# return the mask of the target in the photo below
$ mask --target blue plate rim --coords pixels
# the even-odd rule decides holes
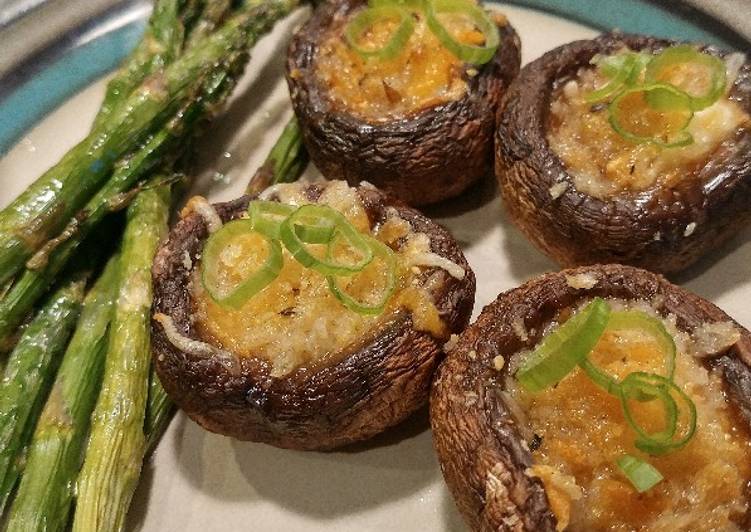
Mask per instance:
[[[48,114],[73,95],[95,80],[116,68],[139,39],[145,25],[147,13],[143,0],[136,0],[117,5],[97,17],[69,30],[38,51],[25,58],[10,72],[0,78],[0,157],[6,154],[24,135]],[[601,31],[609,31],[615,28],[628,32],[646,33],[664,37],[707,42],[734,49],[748,52],[751,48],[751,41],[720,20],[686,2],[665,4],[659,0],[579,0],[574,4],[569,0],[505,0],[507,4],[538,10],[577,22]],[[649,15],[645,21],[639,21],[646,11]],[[645,23],[648,27],[646,32],[642,27]]]

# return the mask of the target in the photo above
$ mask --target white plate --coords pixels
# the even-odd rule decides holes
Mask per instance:
[[[145,467],[130,516],[129,528],[151,531],[306,531],[463,530],[463,524],[444,485],[434,453],[425,411],[367,444],[343,452],[321,453],[282,450],[259,444],[241,442],[206,432],[180,413],[176,416],[151,461]],[[200,170],[193,192],[206,195],[214,201],[236,198],[268,151],[291,112],[282,75],[287,34],[308,15],[301,11],[259,43],[244,79],[225,113],[198,147]],[[456,236],[478,278],[475,314],[501,292],[518,285],[534,275],[555,269],[555,265],[535,250],[507,220],[497,197],[479,206],[481,193],[465,196],[460,207],[429,210]],[[100,80],[67,101],[32,130],[0,161],[0,205],[4,205],[85,135],[103,95],[105,80]],[[751,227],[681,278],[685,286],[719,305],[746,327],[751,328],[751,279]],[[503,5],[504,11],[521,36],[524,63],[563,43],[596,35],[596,30],[534,10]]]

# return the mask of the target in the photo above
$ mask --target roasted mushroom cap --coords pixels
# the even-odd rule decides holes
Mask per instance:
[[[426,403],[432,374],[441,358],[444,340],[415,329],[410,312],[403,311],[336,356],[329,356],[315,365],[299,367],[280,377],[272,376],[270,362],[254,356],[239,356],[231,353],[197,354],[183,351],[170,342],[161,324],[154,322],[152,329],[152,347],[155,367],[168,394],[195,421],[209,430],[244,440],[252,440],[294,449],[328,449],[368,438],[399,422]],[[432,251],[460,265],[467,272],[462,281],[450,276],[445,270],[434,268],[425,269],[417,280],[432,278],[431,295],[448,332],[457,332],[467,325],[474,301],[475,278],[457,244],[448,232],[425,217],[371,187],[361,187],[357,190],[373,227],[386,220],[388,209],[393,207],[416,231],[428,234]],[[157,254],[153,268],[155,299],[154,312],[169,315],[181,335],[210,344],[211,339],[201,338],[193,318],[194,309],[189,286],[208,234],[207,222],[198,214],[191,211],[178,222]],[[231,202],[216,205],[216,210],[224,222],[242,216],[251,198],[247,196]],[[305,192],[313,200],[321,192],[316,185],[308,185]]]
[[[504,396],[505,380],[514,364],[513,356],[536,345],[540,340],[545,325],[555,318],[562,309],[573,308],[583,301],[596,296],[650,302],[661,316],[675,315],[678,331],[691,332],[707,323],[730,322],[740,333],[740,340],[703,361],[706,366],[721,375],[727,400],[738,414],[737,423],[749,430],[751,422],[751,335],[715,305],[667,281],[658,275],[628,266],[605,265],[585,267],[544,275],[501,295],[483,310],[478,319],[461,334],[455,346],[447,350],[447,356],[436,374],[431,395],[430,412],[435,445],[445,479],[462,514],[473,530],[555,531],[557,523],[541,480],[527,471],[533,464],[533,457],[514,408]],[[745,521],[739,525],[745,530],[751,523]]]
[[[671,186],[638,192],[623,192],[602,200],[576,189],[570,170],[550,147],[547,137],[552,94],[556,88],[576,76],[579,69],[587,66],[596,54],[613,54],[627,46],[633,50],[660,50],[674,43],[652,37],[616,34],[607,34],[593,40],[578,41],[557,48],[524,67],[504,98],[496,139],[496,175],[501,186],[504,203],[514,222],[535,245],[563,266],[613,262],[633,265],[664,273],[676,272],[685,268],[732,236],[751,219],[751,128],[747,127],[735,136],[730,149],[717,149],[705,166]],[[742,65],[728,96],[751,115],[751,63]],[[713,47],[702,47],[704,51],[722,58],[729,55]]]
[[[477,74],[467,79],[468,88],[463,97],[390,120],[370,122],[350,113],[332,99],[316,75],[316,60],[322,40],[331,27],[341,28],[348,14],[364,4],[359,1],[346,0],[322,3],[307,23],[295,34],[288,51],[287,78],[294,110],[302,127],[304,142],[315,165],[328,179],[344,179],[354,186],[364,180],[412,205],[430,204],[456,196],[472,183],[492,173],[493,143],[496,109],[503,93],[518,72],[520,63],[520,41],[514,29],[506,22],[500,24],[500,45],[493,59],[479,68]]]

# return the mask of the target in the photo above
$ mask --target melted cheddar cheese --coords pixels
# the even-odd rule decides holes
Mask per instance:
[[[477,70],[465,64],[445,48],[427,26],[423,13],[415,13],[415,29],[401,53],[392,59],[362,58],[344,39],[342,25],[332,27],[325,36],[318,51],[315,65],[317,77],[331,99],[356,116],[374,122],[391,120],[437,105],[460,99],[467,91],[467,77],[477,75]],[[455,15],[449,16],[439,15],[440,20],[456,39],[466,44],[483,45],[484,37],[466,17]],[[375,49],[384,47],[399,22],[392,19],[385,19],[376,23],[361,37],[360,46]],[[348,15],[347,21],[357,14],[357,10]]]
[[[432,299],[431,276],[426,280],[418,279],[424,270],[412,260],[416,253],[429,253],[429,241],[424,234],[415,232],[393,209],[385,222],[372,229],[365,209],[356,191],[343,182],[329,182],[317,202],[328,205],[342,213],[360,232],[371,235],[395,249],[397,260],[397,288],[380,316],[365,316],[349,310],[332,294],[323,275],[303,266],[284,249],[284,264],[280,274],[272,283],[237,309],[219,305],[208,296],[200,280],[200,269],[196,267],[191,285],[196,325],[201,336],[224,349],[242,356],[254,356],[269,360],[273,376],[281,376],[300,366],[312,364],[338,355],[349,346],[355,346],[372,332],[405,311],[411,313],[415,328],[429,332],[437,337],[445,336],[444,325]],[[234,239],[219,255],[219,281],[232,288],[251,271],[255,271],[266,259],[268,245],[260,235],[252,233]],[[384,284],[383,268],[368,267],[355,277],[341,279],[340,283],[353,297],[366,300]],[[309,203],[300,184],[290,184],[277,187],[278,198],[284,203],[299,205]],[[324,245],[311,245],[314,254],[322,255]],[[335,253],[335,258],[341,261],[344,257]]]
[[[749,510],[746,489],[751,476],[751,442],[736,413],[726,401],[721,376],[705,368],[691,353],[695,348],[694,339],[677,331],[672,323],[664,320],[667,329],[675,333],[679,350],[676,362],[675,381],[695,403],[698,417],[695,437],[681,450],[659,457],[648,456],[634,447],[635,433],[625,421],[619,400],[599,387],[578,367],[557,385],[540,393],[528,393],[509,378],[508,392],[524,412],[528,426],[543,442],[532,454],[534,465],[528,473],[541,478],[561,531],[594,531],[740,531],[739,519]],[[607,331],[589,357],[604,371],[621,378],[635,370],[664,374],[664,358],[654,340],[637,331]],[[622,454],[631,454],[649,462],[663,474],[664,480],[640,495],[614,463]],[[634,411],[638,421],[651,431],[660,430],[663,416],[657,401],[638,404]]]
[[[550,110],[547,140],[551,148],[564,163],[578,190],[602,199],[623,191],[643,191],[655,186],[669,187],[681,180],[698,173],[718,151],[732,148],[737,132],[751,125],[751,120],[738,103],[724,96],[711,106],[696,113],[686,129],[695,140],[687,146],[667,148],[651,143],[634,143],[621,136],[611,127],[608,117],[607,102],[594,104],[586,101],[587,95],[608,82],[593,67],[581,69],[575,79],[568,80],[554,91]]]

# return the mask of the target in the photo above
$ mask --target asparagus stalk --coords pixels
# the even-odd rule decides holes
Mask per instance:
[[[59,357],[63,352],[77,319],[80,305],[84,294],[85,280],[79,276],[66,282],[51,295],[24,332],[9,359],[0,386],[0,515],[4,509],[20,473],[23,450],[28,441],[54,375]]]
[[[170,194],[167,186],[141,191],[128,210],[128,219],[122,245],[120,270],[106,362],[101,390],[92,418],[90,438],[86,449],[83,467],[78,478],[78,497],[72,530],[81,532],[119,530],[123,528],[125,516],[139,477],[146,444],[143,430],[147,397],[150,356],[149,320],[152,296],[151,265],[157,246],[167,230]]]
[[[297,119],[293,116],[287,124],[263,164],[252,177],[246,189],[247,194],[257,194],[269,186],[277,183],[290,182],[296,181],[305,169],[308,163],[308,156],[302,141],[302,134]]]
[[[24,318],[38,299],[43,295],[59,273],[76,253],[82,243],[91,232],[117,204],[120,197],[177,146],[184,130],[191,130],[200,119],[205,116],[207,108],[213,105],[228,92],[228,87],[234,86],[235,78],[226,70],[220,70],[211,76],[202,95],[194,100],[126,163],[119,167],[105,186],[91,200],[81,216],[75,218],[62,234],[68,237],[64,240],[58,240],[40,249],[20,275],[17,281],[0,303],[0,340],[7,338]]]
[[[190,46],[206,35],[211,33],[222,21],[230,10],[231,6],[230,0],[212,0],[205,6],[201,17],[197,22],[187,40],[187,46]]]
[[[230,50],[237,50],[252,44],[280,18],[288,13],[296,4],[298,0],[277,0],[258,7],[241,10],[214,33],[200,40],[181,57],[159,73],[150,77],[121,105],[116,108],[109,120],[93,131],[6,208],[0,212],[0,284],[11,278],[43,243],[63,229],[72,216],[82,208],[110,174],[114,162],[135,148],[146,135],[162,124],[190,99],[205,76],[209,74]]]
[[[174,405],[161,384],[157,375],[152,367],[149,377],[149,389],[144,430],[146,438],[146,448],[145,455],[147,456],[153,452],[159,442],[171,419],[174,412]]]
[[[100,385],[107,345],[108,332],[118,264],[116,256],[110,259],[102,274],[84,300],[78,324],[63,357],[56,379],[40,417],[28,452],[22,478],[11,508],[6,527],[7,532],[60,531],[65,529],[73,496],[73,486],[81,464],[81,453],[89,427],[89,421]]]
[[[178,0],[156,0],[153,11],[142,39],[138,45],[108,84],[103,102],[94,121],[92,129],[96,129],[106,122],[113,114],[115,110],[148,75],[161,68],[179,54],[183,43],[184,29],[180,16],[180,8]]]
[[[211,114],[233,88],[237,77],[247,59],[245,49],[248,44],[252,45],[275,21],[293,8],[298,0],[282,0],[265,7],[250,8],[240,12],[223,27],[219,32],[245,35],[244,39],[216,38],[216,34],[205,38],[193,46],[193,54],[204,47],[220,48],[222,43],[231,43],[225,51],[225,62],[215,60],[220,66],[210,75],[200,96],[189,102],[185,111],[180,113],[160,131],[129,161],[118,169],[113,177],[87,205],[86,209],[63,231],[64,239],[55,241],[35,255],[21,275],[8,294],[0,302],[0,344],[7,339],[74,253],[82,240],[101,220],[112,206],[112,201],[141,177],[171,148],[180,141],[180,137],[176,138],[175,133],[188,129],[207,113]],[[10,234],[3,232],[0,220],[0,279],[3,275],[3,237]],[[187,54],[168,68],[178,67],[187,58]],[[216,49],[209,57],[221,55]]]

